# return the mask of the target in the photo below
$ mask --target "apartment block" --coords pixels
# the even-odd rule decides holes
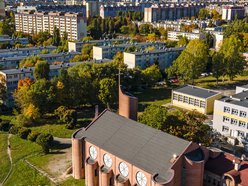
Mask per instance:
[[[27,57],[28,56],[32,55],[36,55],[40,54],[43,50],[45,50],[49,53],[50,53],[54,50],[58,48],[54,46],[47,46],[45,47],[32,47],[22,48],[6,49],[1,49],[0,52],[0,59],[3,58],[23,56]]]
[[[237,93],[232,96],[229,97],[225,97],[219,100],[216,100],[214,104],[213,129],[214,128],[215,129],[223,135],[227,136],[229,141],[229,142],[234,144],[237,142],[235,142],[237,139],[240,144],[244,141],[248,141],[248,90],[247,86],[243,87],[238,87],[236,90]]]
[[[145,8],[144,11],[144,21],[152,23],[152,22],[156,22],[168,20],[175,20],[180,19],[185,17],[189,17],[196,16],[200,9],[205,7],[205,5],[201,3],[195,4],[190,4],[186,3],[188,4],[155,4],[148,8]]]
[[[124,62],[128,67],[129,68],[133,68],[138,67],[142,69],[144,69],[153,64],[158,64],[161,70],[162,69],[163,70],[170,66],[171,66],[172,62],[179,56],[184,49],[184,47],[178,48],[172,48],[160,47],[159,49],[155,50],[151,50],[135,52],[127,53],[129,52],[124,52]]]
[[[118,15],[118,12],[127,12],[131,11],[136,12],[143,12],[145,7],[149,7],[153,4],[149,3],[144,3],[142,4],[137,4],[135,5],[131,4],[127,4],[119,5],[113,4],[107,5],[109,4],[101,5],[100,8],[100,15],[103,19],[107,17],[114,17]]]
[[[165,45],[165,43],[163,42],[143,42],[141,43],[129,43],[116,45],[100,46],[94,46],[93,49],[93,59],[101,60],[102,59],[112,59],[115,54],[120,51],[121,52],[123,52],[126,48],[135,46],[134,47],[139,50],[144,49],[148,47],[153,46],[157,48],[160,47],[164,47]]]
[[[4,70],[0,71],[0,81],[4,81],[6,88],[7,95],[7,99],[5,104],[10,107],[13,106],[13,101],[12,94],[18,86],[19,79],[20,80],[27,78],[34,79],[34,74],[33,76],[34,68],[35,67],[28,67],[26,68],[21,68]],[[49,76],[51,78],[58,76],[60,71],[62,68],[66,69],[79,64],[82,64],[82,62],[78,62],[74,63],[66,63],[54,65],[50,65],[50,69]]]
[[[210,114],[213,112],[214,108],[214,104],[215,100],[219,99],[223,96],[220,92],[202,88],[191,85],[185,85],[185,86],[172,90],[172,105],[185,109],[190,110],[196,110],[201,113],[204,114]]]
[[[54,62],[68,62],[76,55],[82,54],[78,52],[67,52],[69,53],[65,53],[49,54],[39,54],[35,56],[39,56],[44,60],[51,64]],[[0,65],[2,69],[7,69],[18,68],[19,66],[20,61],[28,57],[26,56],[18,56],[14,57],[9,57],[0,59]]]
[[[205,38],[205,34],[202,33],[198,31],[196,32],[188,32],[172,31],[168,31],[168,40],[177,41],[178,41],[180,37],[185,37],[189,40],[199,39],[201,40]]]
[[[87,35],[86,29],[87,25],[84,14],[77,13],[73,13],[53,12],[39,12],[27,11],[29,12],[16,13],[15,16],[15,23],[16,31],[20,31],[26,33],[32,34],[36,34],[42,31],[47,31],[51,34],[53,34],[53,31],[55,27],[59,28],[61,36],[62,36],[65,31],[68,35],[68,39],[71,40],[79,40]]]
[[[230,5],[226,5],[228,6],[223,6],[222,9],[222,19],[225,20],[229,21],[233,20],[237,17],[239,19],[241,19],[245,17],[245,7],[243,6],[238,6]]]
[[[95,46],[109,45],[118,44],[124,43],[130,41],[130,39],[126,38],[122,39],[110,39],[94,40],[84,41],[80,42],[72,41],[68,42],[68,51],[70,52],[74,51],[81,52],[82,49],[85,44],[91,44]]]

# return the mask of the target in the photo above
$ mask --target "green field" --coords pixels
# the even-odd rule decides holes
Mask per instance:
[[[153,88],[148,88],[143,91],[135,92],[134,94],[137,98],[138,96],[139,108],[139,112],[142,112],[146,106],[150,105],[151,104],[159,105],[160,106],[170,102],[171,98],[171,89],[164,87],[155,87]]]
[[[247,76],[246,73],[243,75],[239,75],[232,81],[231,81],[226,77],[225,77],[223,82],[221,77],[217,85],[216,78],[212,77],[214,76],[202,77],[198,78],[195,82],[196,85],[204,88],[215,89],[226,87],[227,88],[234,88],[238,85],[243,85],[248,83],[248,74]]]
[[[26,158],[33,155],[41,152],[41,147],[35,143],[25,140],[22,139],[17,136],[13,135],[10,139],[11,148],[11,152],[13,163],[13,170],[10,176],[5,185],[46,185],[50,184],[49,180],[46,178],[38,174],[38,172],[32,168],[25,162],[24,163],[24,158]]]
[[[0,132],[0,153],[1,151],[0,156],[0,182],[1,184],[3,180],[6,176],[10,169],[10,163],[7,153],[7,142],[8,134],[6,133]]]

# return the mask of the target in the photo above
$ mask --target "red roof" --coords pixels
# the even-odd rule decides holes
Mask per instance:
[[[241,164],[239,171],[235,171],[234,168],[233,160],[237,161],[237,158],[233,155],[226,153],[222,153],[222,154],[218,156],[219,157],[213,159],[211,158],[207,161],[205,165],[205,169],[211,172],[220,176],[222,176],[226,173],[232,176],[236,181],[236,183],[238,183],[243,186],[248,186],[248,162],[246,161],[242,161]]]

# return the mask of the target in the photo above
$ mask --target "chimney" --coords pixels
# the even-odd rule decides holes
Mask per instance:
[[[99,108],[97,104],[95,107],[95,118],[97,118],[99,114]]]
[[[239,171],[241,162],[240,161],[239,159],[234,159],[233,162],[234,166],[234,170]]]

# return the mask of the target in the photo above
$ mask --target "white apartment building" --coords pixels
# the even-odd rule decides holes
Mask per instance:
[[[215,129],[223,135],[227,136],[229,141],[229,142],[234,144],[236,139],[240,143],[247,141],[248,137],[248,86],[243,86],[245,87],[237,87],[236,90],[236,94],[232,96],[223,98],[219,100],[216,100],[214,104],[213,126],[214,130]]]
[[[106,59],[112,59],[113,56],[118,52],[123,52],[126,48],[130,47],[134,47],[133,46],[137,49],[144,49],[148,47],[153,46],[157,48],[160,47],[164,47],[165,45],[165,43],[163,42],[142,42],[140,43],[130,43],[114,45],[109,45],[97,46],[93,46],[93,59],[99,60]]]
[[[227,20],[228,21],[233,20],[237,17],[238,18],[244,18],[245,16],[245,7],[243,6],[237,6],[229,5],[227,6],[223,6],[222,9],[222,18],[223,20]]]
[[[168,40],[177,41],[179,40],[179,37],[185,37],[189,40],[200,39],[204,39],[205,37],[205,35],[203,33],[199,32],[188,32],[172,31],[168,31]]]
[[[128,67],[129,68],[133,68],[138,67],[142,69],[144,69],[149,66],[153,64],[158,64],[161,70],[162,69],[163,70],[170,66],[171,66],[172,62],[177,58],[184,49],[184,47],[178,48],[168,48],[162,47],[156,50],[144,51],[135,52],[127,53],[129,52],[124,52],[124,62]]]
[[[28,11],[26,12],[16,13],[15,16],[15,23],[16,31],[20,31],[26,33],[32,34],[36,34],[42,31],[47,31],[51,34],[53,34],[53,31],[55,27],[59,28],[61,36],[62,36],[65,31],[68,35],[68,39],[71,40],[79,40],[84,37],[87,36],[87,25],[85,17],[81,14],[77,13],[73,13],[51,12],[38,12]]]

